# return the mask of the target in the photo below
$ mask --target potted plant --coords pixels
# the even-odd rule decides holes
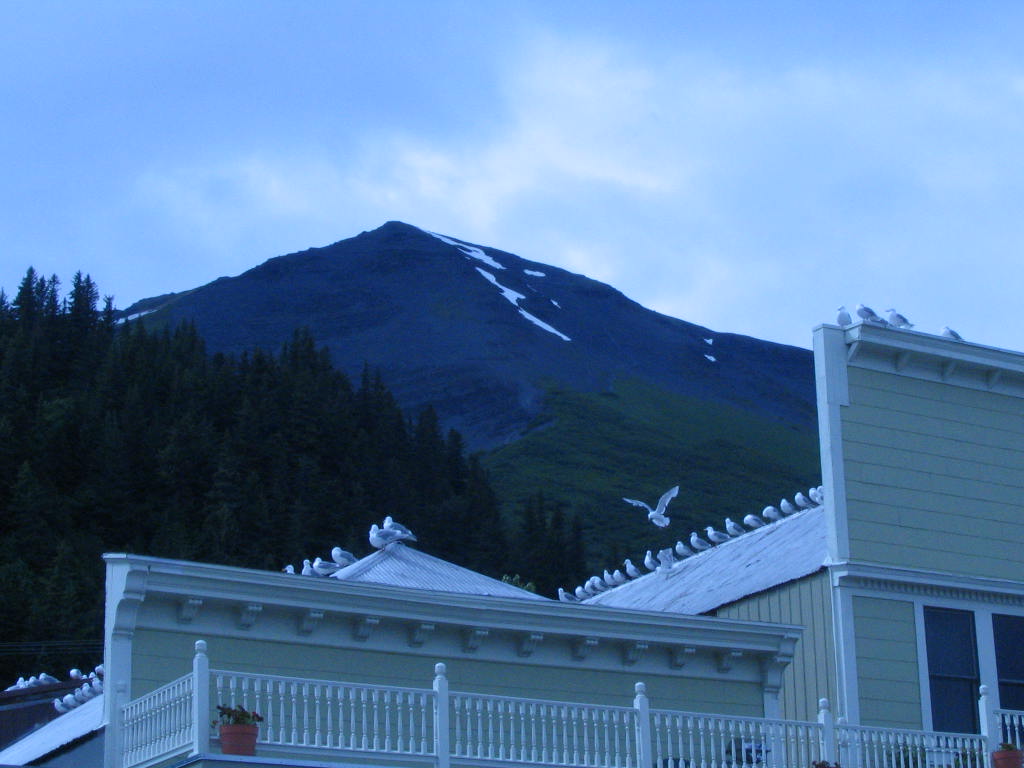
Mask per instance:
[[[224,754],[246,755],[251,756],[255,754],[255,746],[258,735],[258,725],[263,719],[257,712],[247,710],[239,704],[231,708],[217,704],[218,720],[213,723],[218,726],[221,749]]]
[[[992,753],[992,762],[993,768],[1022,768],[1022,761],[1024,761],[1024,754],[1012,743],[1004,742],[999,745],[999,749]]]

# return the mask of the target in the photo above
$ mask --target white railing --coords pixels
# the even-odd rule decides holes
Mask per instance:
[[[257,743],[272,754],[308,753],[312,759],[366,758],[372,754],[438,768],[510,764],[575,768],[809,768],[817,760],[850,768],[986,768],[990,745],[1003,741],[1024,742],[1024,712],[988,709],[987,689],[982,688],[979,706],[983,735],[942,733],[849,725],[834,722],[826,699],[820,701],[817,723],[651,709],[643,682],[636,684],[632,708],[539,700],[449,691],[445,664],[436,664],[432,689],[406,688],[276,676],[209,669],[205,642],[197,641],[192,673],[122,707],[119,733],[111,733],[113,750],[120,746],[123,768],[139,768],[172,758],[209,753],[214,705],[239,706],[262,714]]]
[[[985,768],[988,764],[988,741],[986,737],[978,734],[958,734],[847,725],[843,724],[836,727],[838,758],[841,765],[862,768]]]
[[[169,683],[126,705],[122,710],[121,727],[124,764],[136,766],[157,760],[166,755],[175,754],[192,745],[193,739],[193,675],[189,674]]]
[[[692,768],[733,768],[737,766],[772,768],[791,766],[810,768],[812,762],[822,759],[822,727],[819,723],[735,717],[663,710],[651,710],[652,756],[654,766],[688,766]]]
[[[993,738],[995,745],[1002,743],[1011,743],[1020,748],[1024,745],[1024,711],[998,709],[993,711],[996,719],[998,732]]]
[[[635,765],[635,711],[628,707],[614,707],[474,694],[451,693],[452,757],[562,766],[593,766],[597,768],[628,768]]]
[[[356,752],[419,755],[433,755],[433,693],[428,690],[355,684],[224,671],[211,669],[211,701],[230,706],[240,706],[260,713],[264,719],[259,725],[259,743],[292,747],[310,747]]]

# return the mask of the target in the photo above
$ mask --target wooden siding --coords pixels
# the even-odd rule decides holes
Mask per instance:
[[[1018,578],[1024,559],[1024,550],[1015,543],[1024,540],[1024,399],[873,370],[849,368],[849,406],[842,409],[850,558],[860,561],[997,578]]]
[[[854,627],[861,724],[916,729],[922,727],[914,604],[907,601],[853,596]]]
[[[209,638],[210,667],[278,675],[424,688],[432,686],[434,662],[446,662],[451,690],[628,706],[632,703],[636,681],[644,681],[653,707],[761,717],[764,710],[759,684],[730,681],[726,673],[713,681],[676,672],[658,676],[628,671],[599,671],[581,664],[556,668],[525,663],[484,661],[465,656],[433,659],[365,648],[338,648],[256,640]],[[136,697],[191,670],[195,633],[170,630],[137,630],[134,639],[132,697]]]
[[[804,627],[802,638],[797,644],[792,662],[783,674],[783,686],[780,697],[783,716],[791,719],[816,720],[818,698],[825,697],[836,704],[836,659],[834,650],[831,597],[827,572],[823,571],[723,607],[716,612],[718,616],[735,619],[776,622],[799,625]]]

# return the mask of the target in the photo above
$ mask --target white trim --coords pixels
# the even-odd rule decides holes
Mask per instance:
[[[849,389],[847,371],[845,333],[837,326],[820,326],[814,329],[813,340],[819,428],[819,447],[827,517],[826,543],[829,562],[842,562],[849,558],[849,543],[842,431],[842,407],[849,406]]]
[[[893,568],[847,565],[842,570],[836,569],[833,577],[841,598],[852,608],[852,598],[856,596],[897,599],[911,603],[914,608],[922,728],[929,731],[933,728],[924,619],[924,607],[946,608],[972,612],[974,619],[980,685],[987,685],[994,709],[1000,707],[992,618],[995,614],[1024,617],[1024,585],[1013,582],[967,577],[957,577],[949,574],[917,572]],[[844,636],[843,643],[853,645],[853,639]],[[956,579],[964,583],[959,587],[954,583]],[[853,648],[846,648],[849,657]]]
[[[859,690],[853,605],[853,594],[850,590],[842,588],[833,580],[832,587],[833,627],[836,663],[838,706],[836,710],[837,715],[846,717],[851,724],[860,724]]]

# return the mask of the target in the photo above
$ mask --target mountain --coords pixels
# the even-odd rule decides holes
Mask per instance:
[[[725,514],[747,512],[818,481],[813,366],[810,351],[708,329],[648,310],[613,288],[589,278],[492,248],[429,232],[401,222],[388,222],[379,228],[333,244],[273,258],[236,277],[225,277],[190,291],[143,300],[122,311],[124,317],[144,317],[147,325],[193,321],[212,352],[239,352],[256,347],[278,350],[297,327],[307,327],[318,343],[329,348],[334,364],[355,378],[369,364],[411,414],[432,405],[445,427],[459,430],[471,449],[483,451],[503,501],[512,506],[538,491],[585,514],[590,541],[623,536],[641,543],[652,534],[644,518],[620,502],[622,494],[654,500],[667,486],[689,479],[677,507],[695,521],[705,519],[704,505],[716,508],[705,524],[719,523]]]

